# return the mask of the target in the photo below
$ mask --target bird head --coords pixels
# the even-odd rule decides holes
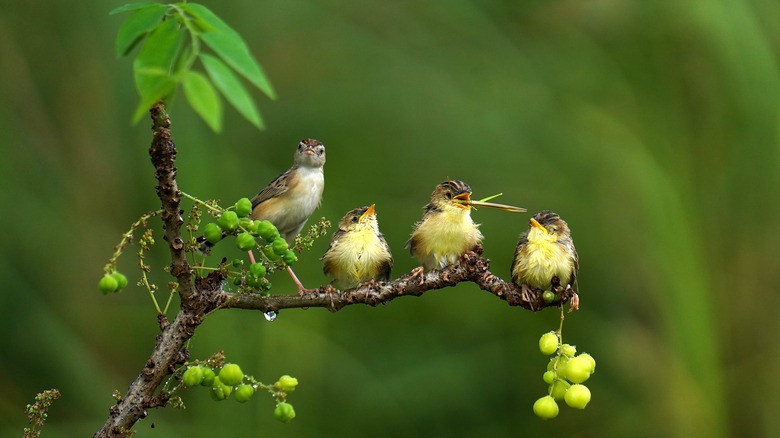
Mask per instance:
[[[365,228],[367,227],[378,230],[378,224],[375,211],[375,203],[370,206],[366,206],[354,209],[345,214],[345,215],[339,222],[339,230],[350,231]]]
[[[570,238],[570,231],[566,222],[557,214],[548,210],[543,210],[532,217],[529,221],[529,225],[528,239],[531,241],[542,240],[551,242],[555,242],[563,239]]]
[[[304,139],[299,144],[294,157],[294,162],[297,166],[317,168],[323,166],[326,160],[325,147],[322,143],[314,139]]]
[[[470,196],[472,192],[470,186],[465,182],[458,180],[447,180],[437,185],[431,197],[431,204],[441,209],[450,208],[454,208],[470,210]]]

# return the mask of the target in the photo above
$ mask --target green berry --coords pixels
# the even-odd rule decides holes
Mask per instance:
[[[210,244],[215,244],[222,240],[223,236],[222,229],[218,224],[214,223],[208,223],[204,228],[203,232],[206,239]]]
[[[208,367],[201,367],[202,369],[203,379],[201,382],[201,386],[213,386],[214,382],[216,378],[215,374],[212,368]]]
[[[257,234],[253,232],[253,223],[255,222],[248,218],[241,218],[239,222],[239,227],[240,227],[249,232],[255,234]]]
[[[244,251],[251,250],[255,245],[255,239],[250,233],[246,232],[242,232],[237,235],[236,240],[236,244],[238,248]]]
[[[246,276],[246,285],[250,287],[257,288],[258,288],[262,286],[262,278],[258,277],[255,276],[250,274]]]
[[[228,363],[223,366],[219,374],[219,380],[226,385],[233,386],[238,385],[243,379],[244,375],[240,368],[237,364]]]
[[[294,251],[288,249],[283,255],[282,258],[285,263],[285,264],[289,265],[295,263],[298,259]]]
[[[105,274],[100,280],[98,285],[99,289],[103,294],[107,294],[112,292],[116,292],[118,289],[118,283],[116,279],[110,274]]]
[[[232,393],[233,387],[225,384],[221,382],[219,377],[215,377],[213,383],[211,390],[211,396],[215,401],[219,401],[224,400]]]
[[[283,401],[282,403],[277,404],[273,414],[276,419],[282,422],[287,423],[291,421],[295,416],[295,412],[292,405]]]
[[[589,389],[584,385],[579,384],[575,384],[570,387],[566,392],[564,399],[567,405],[573,408],[580,409],[584,409],[591,399],[591,393]]]
[[[556,380],[550,387],[550,396],[556,400],[560,400],[564,398],[566,392],[571,385],[567,381],[563,380]]]
[[[273,262],[277,262],[281,260],[280,256],[275,253],[271,247],[272,246],[264,246],[262,250],[263,250],[263,253],[269,261]]]
[[[261,263],[255,263],[251,265],[250,264],[249,270],[250,274],[255,277],[260,278],[265,277],[267,271],[265,266]]]
[[[201,384],[204,378],[203,368],[199,366],[194,366],[189,368],[184,372],[182,376],[182,380],[185,385],[189,387],[196,386]]]
[[[557,351],[558,347],[559,338],[555,332],[548,332],[541,336],[539,343],[539,347],[542,354],[547,355],[551,355]]]
[[[294,391],[298,384],[298,379],[287,375],[282,375],[277,382],[278,387],[282,390],[286,392],[290,392]]]
[[[573,346],[569,344],[562,344],[561,349],[561,353],[566,356],[571,357],[573,357],[576,353],[576,346]]]
[[[564,368],[569,359],[564,356],[558,356],[550,359],[549,364],[548,362],[547,370],[557,370],[559,376],[562,372],[563,366]]]
[[[239,222],[238,216],[235,211],[226,211],[218,218],[217,223],[223,231],[231,231],[235,230],[238,226]]]
[[[548,290],[545,290],[542,296],[543,300],[547,303],[552,303],[555,299],[555,295],[552,291]]]
[[[548,384],[552,384],[555,380],[556,373],[553,371],[546,371],[543,375],[543,381]]]
[[[242,259],[233,259],[231,263],[234,268],[238,268],[244,265],[242,264],[244,263]]]
[[[111,274],[111,275],[117,282],[117,291],[121,290],[127,286],[128,282],[128,280],[126,276],[121,273],[117,271]]]
[[[586,360],[590,363],[590,368],[589,372],[591,373],[595,372],[595,368],[596,364],[595,360],[590,354],[586,353],[583,353],[578,356]]]
[[[280,236],[280,235],[277,229],[269,220],[265,220],[255,222],[255,229],[256,233],[266,241],[270,243]]]
[[[252,385],[243,384],[238,386],[235,390],[234,394],[237,401],[243,403],[247,402],[251,398],[255,391]]]
[[[540,398],[534,403],[533,408],[534,413],[539,417],[545,420],[552,419],[556,417],[559,412],[559,408],[556,402],[551,396],[545,396]]]
[[[273,251],[276,255],[281,256],[285,254],[288,249],[288,244],[283,238],[279,237],[274,239],[271,245]]]
[[[240,217],[244,217],[250,214],[252,209],[252,202],[247,198],[241,198],[236,202],[235,206],[235,210],[236,214]]]
[[[573,383],[584,383],[590,376],[592,367],[591,363],[588,359],[581,356],[571,358],[566,364],[565,369],[561,371],[565,378]]]

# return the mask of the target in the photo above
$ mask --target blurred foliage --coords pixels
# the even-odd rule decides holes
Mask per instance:
[[[253,194],[290,165],[294,146],[308,136],[328,145],[327,182],[322,206],[314,215],[336,220],[351,208],[376,202],[380,225],[396,257],[395,276],[416,266],[402,246],[435,184],[450,176],[468,181],[476,199],[502,191],[501,202],[558,212],[570,224],[580,257],[581,311],[567,319],[568,342],[581,343],[600,365],[589,383],[594,399],[585,411],[563,410],[555,421],[538,421],[530,407],[543,391],[544,359],[537,351],[538,336],[556,326],[556,311],[533,313],[513,308],[468,284],[379,307],[350,307],[334,315],[321,309],[284,312],[271,324],[258,312],[221,311],[206,320],[189,347],[200,358],[220,349],[258,378],[270,380],[287,373],[301,380],[294,400],[297,417],[290,425],[273,421],[270,400],[216,405],[201,393],[183,394],[188,410],[158,410],[137,425],[138,436],[241,436],[258,433],[291,436],[503,436],[520,434],[562,436],[776,436],[780,431],[780,385],[771,370],[780,358],[780,345],[771,338],[780,329],[777,267],[780,99],[778,3],[757,1],[550,1],[462,0],[367,2],[294,0],[258,2],[242,0],[205,3],[244,37],[278,92],[278,101],[259,100],[267,130],[261,133],[228,108],[222,135],[214,135],[187,106],[173,103],[173,134],[179,148],[179,183],[189,193],[228,202]],[[4,292],[0,297],[0,436],[17,436],[25,425],[24,406],[43,388],[59,388],[63,398],[51,407],[44,437],[89,436],[105,421],[114,388],[124,392],[147,358],[157,331],[153,307],[129,258],[119,265],[132,284],[119,295],[103,296],[94,287],[119,235],[140,214],[158,208],[148,156],[149,129],[129,124],[136,101],[130,60],[115,60],[113,42],[121,19],[106,14],[121,2],[0,2],[0,9],[0,128],[2,197],[0,271]],[[483,209],[476,212],[495,274],[506,276],[517,236],[526,227],[527,216]],[[295,270],[306,286],[325,283],[319,259],[328,242],[324,239],[301,256]],[[159,282],[164,283],[165,250],[149,255]],[[278,272],[274,293],[293,293],[294,285]]]

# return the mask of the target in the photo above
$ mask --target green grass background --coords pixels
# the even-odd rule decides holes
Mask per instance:
[[[396,257],[395,277],[417,265],[402,248],[434,185],[449,177],[468,181],[479,198],[503,191],[500,202],[559,212],[570,224],[581,261],[580,282],[582,309],[566,320],[565,338],[597,358],[597,372],[588,383],[594,397],[585,412],[564,408],[557,420],[544,422],[533,416],[532,402],[546,392],[541,377],[547,363],[535,345],[540,335],[558,324],[555,310],[533,313],[513,308],[468,284],[373,308],[358,305],[333,314],[321,309],[287,310],[270,324],[256,311],[220,311],[201,326],[189,347],[196,358],[221,349],[247,372],[269,383],[287,372],[302,382],[290,399],[299,417],[287,425],[272,420],[272,400],[260,396],[247,404],[212,402],[205,391],[185,392],[186,411],[156,410],[137,425],[137,436],[438,437],[470,436],[673,437],[777,436],[780,431],[780,385],[775,376],[780,355],[778,307],[780,72],[778,68],[780,3],[761,1],[498,1],[238,1],[204,3],[243,35],[279,93],[275,103],[257,95],[268,129],[260,133],[229,109],[223,134],[212,134],[178,96],[171,109],[181,187],[190,194],[229,202],[253,194],[290,165],[293,149],[301,138],[316,137],[328,146],[326,195],[316,215],[335,221],[351,208],[376,202],[380,225]],[[137,286],[106,298],[95,289],[102,268],[122,232],[142,213],[158,208],[148,155],[149,123],[129,124],[136,102],[129,59],[114,59],[113,40],[122,18],[106,14],[121,2],[0,2],[0,286],[0,436],[20,436],[24,409],[38,391],[56,386],[64,396],[52,409],[44,437],[90,436],[105,421],[114,388],[123,393],[144,364],[158,331],[149,295]],[[507,278],[513,249],[528,216],[481,209],[475,213],[494,272]],[[326,283],[318,259],[328,243],[324,238],[295,267],[308,286]],[[157,283],[165,284],[163,247],[152,255]],[[132,255],[119,262],[133,283],[139,277]],[[275,276],[276,293],[294,292],[288,277]]]

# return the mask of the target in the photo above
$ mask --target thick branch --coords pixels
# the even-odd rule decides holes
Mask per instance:
[[[296,295],[278,295],[264,296],[253,294],[231,294],[223,292],[225,302],[219,307],[226,308],[256,309],[265,312],[289,308],[324,307],[334,311],[353,304],[367,304],[373,306],[382,303],[386,303],[400,296],[420,296],[428,291],[450,287],[462,282],[473,282],[482,289],[491,293],[505,301],[511,306],[519,306],[529,310],[539,310],[545,307],[558,304],[549,304],[544,302],[541,291],[523,292],[521,288],[496,276],[489,271],[489,261],[477,253],[482,249],[477,247],[477,252],[469,251],[458,262],[442,270],[436,270],[421,274],[407,274],[391,282],[367,282],[353,289],[342,291],[334,289],[328,286],[322,287],[302,296]]]
[[[192,271],[186,259],[186,254],[184,250],[184,242],[181,236],[181,227],[184,221],[180,209],[181,195],[176,180],[177,172],[175,162],[177,153],[175,144],[172,139],[170,129],[170,120],[162,103],[158,103],[151,110],[153,138],[149,151],[152,163],[155,168],[155,176],[158,182],[156,189],[157,194],[162,204],[163,212],[161,216],[164,228],[164,239],[168,243],[172,258],[171,273],[178,280],[179,286],[178,291],[182,298],[184,304],[188,304],[193,292]]]

